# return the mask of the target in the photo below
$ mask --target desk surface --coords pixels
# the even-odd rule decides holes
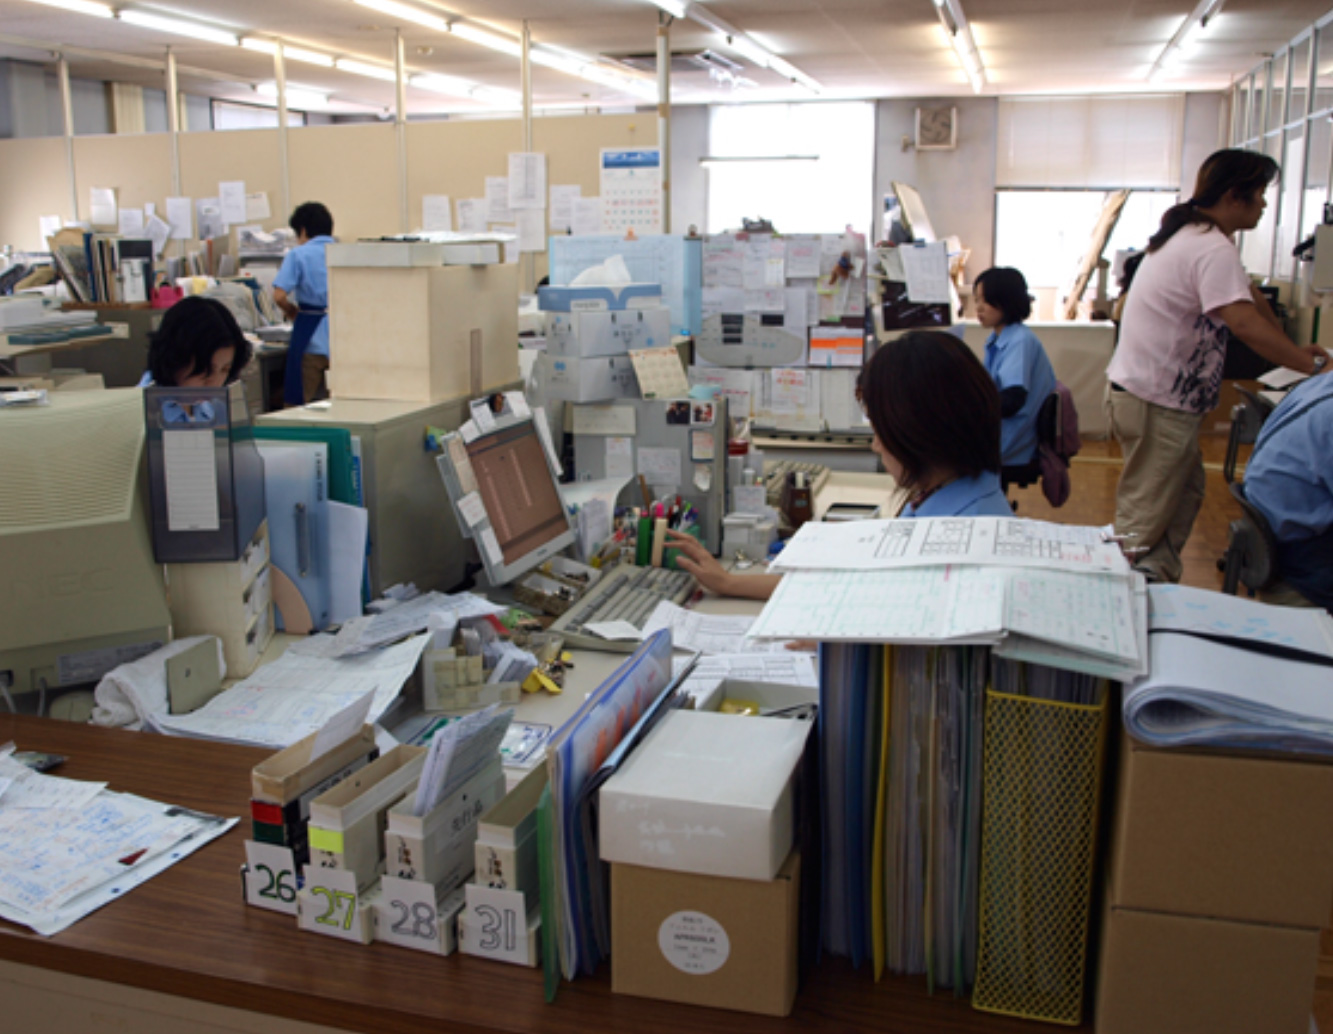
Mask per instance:
[[[0,921],[0,958],[16,963],[329,1026],[374,1032],[483,1031],[585,1032],[634,1030],[636,1034],[677,1034],[681,1031],[877,1030],[898,1034],[1033,1031],[1031,1024],[983,1015],[946,994],[928,997],[922,980],[889,978],[876,985],[867,971],[855,972],[842,960],[827,960],[804,979],[792,1023],[610,994],[608,968],[562,987],[555,1005],[544,1004],[540,972],[461,955],[439,958],[380,944],[362,947],[298,931],[292,918],[244,906],[238,878],[248,823],[244,823],[126,896],[49,939]],[[233,817],[247,815],[250,769],[267,751],[23,717],[0,716],[0,743],[11,738],[23,749],[55,751],[70,756],[60,774],[75,778],[107,780],[112,788]]]

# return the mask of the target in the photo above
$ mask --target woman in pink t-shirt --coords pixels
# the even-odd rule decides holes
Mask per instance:
[[[1327,357],[1320,347],[1294,345],[1245,272],[1232,239],[1236,231],[1254,229],[1266,207],[1265,190],[1281,171],[1270,157],[1254,152],[1229,148],[1212,154],[1201,166],[1192,199],[1167,211],[1137,272],[1125,306],[1117,349],[1108,369],[1107,403],[1111,427],[1124,452],[1124,464],[1116,496],[1116,528],[1139,553],[1135,565],[1153,580],[1178,582],[1183,571],[1180,556],[1205,495],[1205,479],[1198,437],[1204,416],[1217,405],[1226,345],[1226,329],[1270,361],[1305,373],[1318,372]]]

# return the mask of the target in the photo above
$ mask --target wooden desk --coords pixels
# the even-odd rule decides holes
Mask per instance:
[[[307,1034],[331,1028],[406,1034],[449,1032],[532,1031],[554,1034],[722,1032],[871,1030],[899,1034],[1038,1031],[1032,1024],[977,1013],[947,994],[928,997],[923,980],[887,978],[877,986],[866,970],[855,972],[842,960],[828,959],[805,978],[791,1022],[612,995],[606,966],[595,976],[563,985],[553,1006],[543,1001],[540,971],[457,955],[441,958],[378,944],[364,947],[298,931],[292,918],[247,907],[241,902],[239,876],[248,821],[127,895],[50,939],[0,921],[0,1030],[181,1032],[260,1031]],[[267,751],[22,717],[0,716],[0,742],[13,738],[21,749],[57,751],[70,757],[60,774],[75,778],[107,780],[112,788],[230,816],[247,816],[250,769]]]

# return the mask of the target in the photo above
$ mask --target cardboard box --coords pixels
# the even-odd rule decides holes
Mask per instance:
[[[1318,931],[1143,912],[1110,908],[1104,922],[1095,1021],[1096,1034],[1308,1034],[1319,950]]]
[[[769,881],[776,876],[793,847],[793,775],[801,759],[812,723],[679,710],[668,713],[599,791],[600,855],[605,861],[740,879]]]
[[[631,350],[669,346],[672,340],[671,333],[670,310],[664,305],[650,308],[614,311],[547,312],[545,325],[546,349],[552,356],[579,357],[625,355]]]
[[[1123,738],[1111,857],[1110,903],[1115,907],[1316,929],[1328,923],[1333,892],[1333,765],[1316,761],[1153,750]]]
[[[607,401],[622,398],[638,398],[640,394],[637,379],[629,356],[614,356],[587,358],[565,358],[543,353],[538,362],[540,376],[548,398],[568,402],[586,402]]]
[[[800,853],[792,852],[773,881],[755,881],[686,874],[621,864],[611,866],[612,990],[619,993],[778,1016],[790,1014],[797,989],[800,864]]]

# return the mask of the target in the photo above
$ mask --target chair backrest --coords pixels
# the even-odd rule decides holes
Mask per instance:
[[[1223,584],[1227,591],[1234,592],[1238,581],[1253,592],[1266,588],[1274,581],[1277,546],[1275,538],[1266,518],[1246,497],[1243,483],[1233,483],[1229,486],[1233,496],[1242,508],[1243,516],[1230,524],[1230,542],[1226,557],[1226,571]]]
[[[1079,452],[1081,443],[1078,427],[1078,416],[1070,389],[1057,380],[1056,387],[1044,401],[1038,413],[1036,424],[1038,444],[1046,444],[1057,455],[1067,461]]]

